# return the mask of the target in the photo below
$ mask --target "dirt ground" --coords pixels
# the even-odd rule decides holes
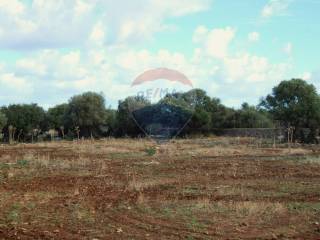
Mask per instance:
[[[0,239],[87,239],[91,240],[114,239],[270,239],[320,239],[320,146],[296,146],[289,149],[285,146],[264,146],[251,139],[207,138],[208,139],[176,140],[160,146],[150,140],[121,140],[109,139],[98,141],[90,141],[7,145],[0,145]]]

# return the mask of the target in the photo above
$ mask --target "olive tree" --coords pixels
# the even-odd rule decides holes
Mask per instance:
[[[102,94],[91,92],[87,92],[80,95],[76,95],[70,99],[65,111],[64,120],[66,126],[70,129],[78,129],[77,134],[79,136],[85,137],[94,136],[99,136],[103,134],[104,128],[107,124],[107,111],[105,105],[105,100]]]
[[[262,100],[260,106],[268,110],[272,114],[274,119],[280,121],[286,128],[294,129],[294,138],[299,140],[312,142],[316,141],[315,133],[320,123],[320,98],[314,85],[310,84],[303,80],[299,79],[294,79],[287,81],[283,81],[277,86],[273,88],[272,93]],[[307,140],[304,137],[303,128],[308,128],[311,130]]]

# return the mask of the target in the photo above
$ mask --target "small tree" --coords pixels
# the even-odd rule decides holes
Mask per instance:
[[[46,118],[48,123],[49,129],[54,129],[58,131],[60,130],[63,140],[65,137],[65,132],[68,130],[64,128],[65,122],[65,118],[67,117],[66,113],[67,107],[68,109],[68,104],[61,104],[51,108],[50,107],[46,115]]]
[[[76,126],[74,130],[77,135],[77,139],[79,142],[80,138],[80,127],[78,126]]]
[[[64,126],[60,126],[60,130],[62,135],[62,138],[65,139],[65,131]]]
[[[150,103],[150,102],[145,99],[144,98],[139,96],[134,96],[136,97],[128,97],[124,100],[123,101],[119,101],[118,108],[116,113],[117,131],[117,135],[122,136],[128,136],[135,137],[143,133],[141,129],[138,126],[133,117],[132,113],[137,110],[141,109],[151,104]]]
[[[23,129],[20,129],[17,137],[17,141],[20,142],[21,135],[23,134]],[[15,133],[15,130],[14,131]]]
[[[1,112],[0,113],[0,134],[2,139],[2,133],[3,129],[6,125],[7,123],[7,119],[5,115]]]
[[[33,129],[43,129],[45,122],[45,111],[40,107],[36,104],[17,104],[19,105],[14,104],[7,107],[2,108],[2,111],[6,116],[8,120],[6,125],[10,125],[16,129],[12,129],[11,140],[14,140],[16,130],[17,131],[21,131],[21,136],[22,140],[27,140],[26,137],[32,137],[32,133]],[[10,140],[10,135],[8,132],[9,138]]]
[[[36,137],[37,138],[40,132],[40,129],[35,128],[34,130],[33,128],[31,135],[32,133],[32,144],[34,141],[34,137]]]
[[[15,129],[14,131],[15,128],[11,125],[9,125],[8,128],[9,140],[9,144],[12,144],[14,141],[14,135]]]
[[[56,135],[56,130],[54,129],[50,129],[48,132],[50,136],[52,142],[53,140],[54,142],[54,139]]]
[[[95,134],[99,134],[102,125],[106,125],[107,113],[105,106],[105,100],[102,94],[98,94],[93,92],[88,92],[83,94],[72,97],[69,101],[65,114],[65,125],[70,129],[77,127],[82,136],[86,137],[90,137],[90,136]]]
[[[309,136],[309,142],[317,141],[314,136],[320,122],[320,98],[314,85],[310,84],[303,80],[299,79],[293,79],[289,81],[284,81],[274,88],[271,94],[269,94],[259,105],[266,109],[272,114],[274,119],[279,121],[287,128],[294,128],[294,139],[305,140],[304,135],[303,128],[308,128],[312,131]]]

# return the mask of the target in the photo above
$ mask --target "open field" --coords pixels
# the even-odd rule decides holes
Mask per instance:
[[[31,145],[0,146],[0,239],[172,239],[320,239],[320,147],[295,147],[290,150],[284,147],[273,148],[259,147],[249,139],[211,138],[192,140],[176,140],[168,144],[159,146],[148,140],[109,140],[76,142],[42,143]]]

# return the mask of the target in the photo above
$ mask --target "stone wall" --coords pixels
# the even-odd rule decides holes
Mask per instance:
[[[284,140],[286,137],[287,133],[286,129],[282,128],[277,129],[271,128],[237,128],[235,129],[225,129],[221,130],[219,135],[234,137],[251,137],[262,138],[266,138],[275,139],[273,138],[279,139],[283,138]]]

